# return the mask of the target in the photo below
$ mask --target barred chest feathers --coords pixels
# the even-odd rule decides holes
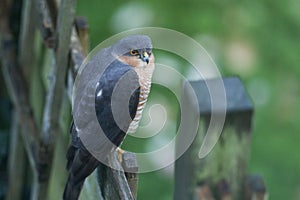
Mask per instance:
[[[152,62],[145,66],[136,67],[134,68],[139,78],[140,90],[139,101],[136,114],[128,129],[127,133],[134,133],[138,127],[140,121],[142,117],[142,112],[146,104],[148,96],[150,92],[151,86],[151,82],[152,76],[154,69],[154,63]]]

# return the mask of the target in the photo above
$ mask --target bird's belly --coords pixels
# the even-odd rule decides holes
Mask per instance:
[[[139,98],[139,102],[137,108],[137,110],[135,116],[133,120],[130,124],[127,132],[130,133],[134,133],[138,127],[140,121],[142,117],[142,113],[147,101],[148,96],[150,91],[150,84],[148,87],[144,88],[142,86]]]

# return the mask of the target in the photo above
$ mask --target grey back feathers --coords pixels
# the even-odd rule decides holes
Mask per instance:
[[[95,109],[95,101],[96,89],[97,83],[99,79],[103,74],[106,68],[116,59],[116,55],[118,56],[128,52],[132,49],[137,49],[152,48],[151,40],[148,36],[144,35],[135,35],[131,36],[128,36],[120,40],[111,46],[104,49],[95,54],[76,77],[75,86],[75,90],[73,96],[73,117],[77,132],[81,139],[92,132],[98,132],[99,126],[96,116]]]

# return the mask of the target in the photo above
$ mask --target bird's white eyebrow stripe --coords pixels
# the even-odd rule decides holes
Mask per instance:
[[[102,94],[102,89],[97,93],[97,97],[100,97]]]

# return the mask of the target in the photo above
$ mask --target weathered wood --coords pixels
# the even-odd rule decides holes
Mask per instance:
[[[125,175],[129,186],[133,196],[134,196],[136,200],[137,197],[138,183],[138,165],[136,155],[133,153],[127,152],[125,151],[122,155],[122,166],[125,172]]]
[[[174,195],[174,200],[186,200],[193,199],[195,194],[195,189],[198,181],[195,177],[195,172],[197,169],[197,163],[199,162],[198,155],[199,147],[201,144],[201,140],[193,138],[196,134],[199,122],[199,111],[197,106],[198,104],[196,97],[192,98],[185,98],[190,96],[190,90],[193,88],[189,88],[184,85],[184,89],[182,90],[181,101],[181,118],[178,122],[180,126],[178,131],[176,145],[176,157],[180,157],[175,161],[175,168]],[[180,156],[180,152],[185,152],[184,154]],[[191,143],[192,141],[191,147],[187,148]],[[193,146],[195,148],[190,148]]]
[[[192,144],[182,157],[177,160],[175,166],[175,188],[174,199],[191,199],[196,183],[204,181],[208,183],[215,191],[220,180],[227,180],[233,199],[243,199],[244,188],[243,186],[246,178],[249,155],[250,151],[251,137],[250,133],[252,121],[253,107],[249,97],[246,92],[240,80],[236,77],[223,79],[226,95],[226,118],[222,133],[218,141],[211,152],[204,158],[200,160],[198,154],[212,116],[212,112],[218,112],[218,110],[212,110],[211,105],[211,96],[209,92],[205,81],[201,81],[189,82],[196,94],[201,117],[198,119],[200,122],[200,127],[196,136]],[[189,92],[185,92],[186,86],[184,86],[183,93],[184,95],[182,104],[190,104],[192,109],[193,104],[189,103],[190,99]],[[214,80],[206,80],[211,84],[215,84]],[[184,136],[177,141],[184,140]],[[184,180],[182,184],[182,179]]]
[[[18,51],[19,63],[21,64],[24,74],[26,80],[29,80],[30,74],[33,67],[34,59],[34,49],[35,27],[35,19],[34,12],[35,10],[33,4],[31,0],[24,0],[23,3],[22,13],[21,24],[21,28],[19,38],[19,44]]]
[[[54,27],[53,22],[51,18],[51,14],[50,14],[48,2],[45,0],[35,0],[32,2],[34,2],[36,10],[36,14],[38,26],[43,39],[45,45],[50,48],[55,48],[56,46],[56,40],[54,34]],[[54,0],[50,0],[52,1]]]
[[[49,9],[49,16],[46,16],[50,18],[52,23],[53,29],[54,30],[58,29],[57,28],[57,24],[58,10],[59,5],[58,4],[62,1],[58,0],[46,0],[48,11]]]
[[[27,89],[27,83],[24,78],[20,67],[18,67],[17,58],[15,54],[16,50],[15,49],[12,41],[6,41],[5,42],[9,43],[9,47],[5,47],[3,52],[2,63],[2,68],[8,90],[12,99],[20,120],[21,122],[22,136],[29,161],[34,176],[34,180],[38,181],[42,178],[39,173],[42,168],[41,162],[45,156],[44,151],[41,151],[39,131],[35,122],[31,106],[30,106]],[[33,192],[32,199],[36,199],[35,193]],[[33,186],[33,191],[37,190],[37,187]]]
[[[1,1],[0,12],[0,30],[1,30],[0,34],[0,38],[1,40],[5,39],[9,39],[5,37],[11,37],[11,32],[9,26],[9,18],[11,5],[12,1],[10,0],[3,0]]]
[[[85,17],[80,16],[75,18],[75,27],[78,34],[78,37],[80,41],[80,43],[82,47],[83,51],[82,53],[86,56],[88,54],[89,50],[89,26]]]
[[[99,167],[98,168],[98,181],[100,186],[103,199],[107,200],[111,199],[118,200],[134,200],[135,198],[127,181],[124,171],[114,170],[117,169],[122,169],[121,163],[120,162],[118,158],[118,153],[119,152],[115,151],[109,156],[108,157],[108,162],[109,164],[112,168],[101,163]],[[126,155],[130,158],[131,156]],[[127,165],[129,164],[128,162]]]
[[[61,3],[58,14],[57,29],[56,33],[57,37],[57,42],[55,56],[55,63],[52,69],[50,77],[50,86],[48,91],[45,105],[44,110],[43,124],[42,131],[42,141],[44,146],[45,144],[44,152],[43,152],[46,156],[42,161],[43,168],[39,175],[46,178],[40,179],[36,188],[38,188],[38,199],[44,199],[47,194],[50,172],[52,163],[55,140],[56,135],[61,132],[59,125],[60,113],[62,105],[65,90],[66,74],[68,66],[68,60],[70,44],[70,39],[73,23],[75,12],[75,2],[72,0],[62,0]]]
[[[57,48],[55,54],[55,63],[52,69],[50,77],[50,87],[47,96],[45,108],[44,112],[43,129],[43,139],[44,143],[50,143],[54,136],[59,130],[59,124],[60,112],[62,104],[63,97],[65,89],[66,76],[68,65],[69,47],[70,49],[70,39],[73,23],[75,11],[75,6],[73,0],[63,0],[60,7],[57,25],[57,29],[58,41]]]
[[[196,186],[195,194],[193,199],[196,200],[215,200],[215,198],[213,196],[209,185],[205,183],[201,183]]]
[[[70,63],[71,65],[68,72],[68,92],[69,98],[72,104],[72,95],[74,82],[78,71],[83,61],[87,55],[89,50],[89,40],[86,38],[89,38],[87,29],[88,25],[86,25],[87,23],[84,18],[81,18],[80,22],[80,26],[78,20],[77,17],[75,23],[76,28],[77,29],[73,28],[71,36],[71,45],[70,43],[71,50],[70,55],[71,53],[71,61]]]
[[[20,121],[22,121],[21,126],[21,130],[22,136],[29,161],[35,180],[39,180],[39,175],[38,173],[40,165],[40,158],[44,156],[42,151],[40,153],[40,137],[38,129],[34,119],[32,109],[29,102],[28,91],[28,84],[24,77],[23,72],[19,66],[16,48],[16,39],[11,33],[9,27],[2,26],[1,32],[3,36],[1,42],[2,45],[0,50],[2,55],[1,59],[2,63],[2,68],[7,88],[9,92]],[[2,24],[8,26],[8,20],[9,13],[6,13],[6,18],[7,22]],[[7,7],[6,11],[7,12],[11,9]]]
[[[1,41],[9,46],[4,47],[1,52],[3,56],[1,60],[2,60],[2,68],[5,79],[6,85],[12,99],[15,107],[18,114],[19,120],[22,121],[21,126],[22,131],[21,131],[28,157],[31,167],[35,172],[37,164],[37,158],[38,156],[36,152],[39,148],[39,132],[33,117],[31,107],[29,103],[27,85],[19,66],[18,68],[17,58],[15,55],[15,50],[13,42],[10,40]]]
[[[68,138],[66,136],[67,132],[65,128],[64,131],[66,131],[66,134],[59,134],[57,137],[53,154],[53,158],[51,172],[50,178],[49,182],[48,197],[49,200],[56,199],[62,199],[62,195],[64,190],[64,186],[66,182],[68,175],[66,169],[66,159],[65,155],[69,144]],[[69,130],[69,124],[67,119],[66,121],[66,126],[68,126],[67,130],[68,128]],[[69,109],[64,109],[62,110],[68,113],[69,113]]]
[[[216,190],[217,198],[218,196],[220,200],[233,200],[231,189],[229,183],[224,179],[223,179],[219,181],[216,186]]]
[[[268,195],[267,190],[262,177],[258,175],[252,175],[247,177],[245,187],[246,185],[245,192],[245,200],[254,200],[252,199],[259,200],[266,200],[268,199]]]
[[[25,150],[22,141],[20,131],[20,127],[18,117],[19,116],[15,113],[13,117],[13,122],[11,126],[10,137],[9,155],[8,166],[8,174],[9,172],[8,179],[8,189],[6,197],[6,200],[9,200],[22,199],[23,186],[24,182],[26,158]]]

